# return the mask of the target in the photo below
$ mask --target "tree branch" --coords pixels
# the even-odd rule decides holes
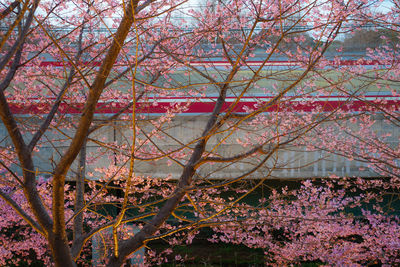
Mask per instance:
[[[42,228],[37,222],[36,222],[23,210],[21,206],[16,203],[9,195],[1,190],[0,191],[0,197],[10,206],[20,215],[22,219],[28,223],[28,224],[40,234],[44,236],[46,236],[45,230],[44,232]]]
[[[0,12],[0,20],[4,19],[7,15],[11,13],[20,3],[20,1],[14,1],[14,2],[10,4],[7,8]]]
[[[38,7],[40,0],[35,0],[30,10],[25,23],[20,33],[18,38],[14,44],[10,49],[8,53],[4,56],[2,60],[0,60],[0,71],[2,71],[7,64],[18,50],[19,47],[23,45],[24,42],[29,29],[30,29],[31,24],[37,7]]]
[[[212,157],[208,156],[202,159],[202,163],[211,162],[230,162],[239,160],[245,158],[258,152],[265,153],[263,150],[262,145],[259,145],[248,151],[231,157]]]

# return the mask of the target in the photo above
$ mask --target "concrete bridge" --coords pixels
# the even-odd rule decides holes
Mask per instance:
[[[206,97],[178,97],[157,99],[158,104],[153,106],[153,95],[148,95],[138,103],[137,108],[139,128],[149,133],[154,129],[151,120],[162,115],[171,104],[191,102],[187,109],[174,118],[168,126],[163,129],[165,139],[155,141],[158,148],[163,151],[172,151],[187,144],[186,154],[194,146],[194,142],[201,134],[217,97],[215,88],[209,86]],[[368,168],[368,164],[354,160],[350,161],[341,156],[322,151],[308,151],[304,148],[287,146],[280,149],[261,167],[250,174],[248,178],[260,178],[266,176],[282,179],[299,178],[324,177],[331,175],[373,177],[379,175]],[[374,83],[369,83],[367,87],[361,79],[356,78],[351,81],[351,85],[363,87],[363,99],[354,98],[349,102],[348,97],[339,94],[321,97],[308,96],[312,101],[296,96],[294,91],[287,94],[291,100],[287,103],[297,103],[291,106],[292,111],[310,111],[317,105],[323,106],[323,112],[329,112],[339,107],[351,112],[360,112],[366,106],[365,102],[383,97],[387,106],[395,105],[400,106],[400,97],[394,97],[390,92],[380,91]],[[245,113],[246,108],[253,108],[260,101],[268,101],[273,97],[264,92],[262,88],[284,88],[302,73],[296,68],[288,72],[292,62],[274,61],[259,73],[262,77],[274,74],[274,79],[261,79],[253,82],[254,87],[242,98],[234,112]],[[130,144],[132,135],[127,121],[119,120],[104,126],[89,137],[87,152],[98,157],[98,163],[86,165],[87,172],[93,172],[97,167],[113,165],[116,161],[110,157],[102,156],[103,150],[100,143]],[[57,160],[68,145],[73,133],[70,128],[52,129],[42,137],[40,151],[35,154],[35,165],[39,174],[50,176]],[[204,164],[197,172],[199,178],[217,179],[234,178],[250,171],[256,162],[254,158],[230,164]],[[183,167],[168,159],[154,161],[135,160],[135,174],[154,177],[164,177],[179,178]],[[39,100],[27,101],[22,105],[11,101],[10,106],[22,125],[30,125],[34,127],[40,124],[40,116],[47,113],[52,99],[40,102]],[[218,147],[217,152],[228,157],[239,154],[246,150],[235,140],[244,136],[246,131],[241,130],[235,132]],[[99,103],[95,123],[99,124],[126,105],[130,101],[116,99],[107,103]],[[190,76],[190,83],[199,84],[207,82],[203,77],[182,69],[172,75],[172,87],[179,85],[185,86],[188,82],[187,76]],[[385,124],[383,117],[377,116],[373,131],[377,133],[391,133],[390,142],[397,147],[399,140],[399,127]],[[74,121],[79,115],[83,102],[70,105],[61,104],[59,111],[65,115],[65,120]],[[247,68],[237,73],[237,80],[227,98],[226,109],[233,101],[242,88],[238,82],[246,78],[251,71]],[[12,144],[3,125],[0,125],[0,147],[12,149]],[[114,86],[123,92],[127,92],[131,82],[119,81]],[[208,145],[209,150],[221,142],[222,134],[210,139]],[[216,69],[221,62],[214,63],[218,65],[210,69],[209,74],[222,72]],[[29,141],[31,137],[28,130],[24,137]],[[331,78],[339,75],[333,71],[329,74]],[[397,88],[395,83],[385,82],[392,87]],[[138,138],[147,139],[141,132]],[[277,109],[273,107],[266,112],[273,112]],[[129,116],[131,110],[127,109],[125,116]],[[353,63],[350,59],[343,63]],[[74,179],[73,172],[69,179]],[[197,64],[211,64],[202,62]],[[166,82],[161,79],[160,84]],[[15,164],[14,169],[19,170]],[[256,134],[262,134],[259,130]]]

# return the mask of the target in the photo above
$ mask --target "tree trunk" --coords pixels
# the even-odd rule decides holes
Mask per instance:
[[[61,236],[54,236],[53,234],[53,236],[48,239],[50,239],[49,241],[52,253],[54,263],[56,267],[76,267],[76,265],[74,261],[70,252],[70,249],[68,245],[67,240]]]
[[[80,152],[79,158],[78,167],[76,178],[76,185],[75,200],[74,211],[79,212],[84,206],[85,202],[84,197],[85,189],[85,185],[84,178],[85,180],[86,160],[86,150],[87,140],[85,140]],[[81,212],[74,218],[73,238],[74,242],[82,236],[83,232],[83,212]]]

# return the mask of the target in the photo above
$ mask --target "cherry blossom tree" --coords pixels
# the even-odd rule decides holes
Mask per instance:
[[[102,260],[109,266],[121,266],[135,252],[153,240],[168,239],[171,245],[184,241],[190,243],[200,228],[211,227],[216,233],[210,241],[238,243],[265,249],[267,263],[291,264],[315,259],[327,264],[369,264],[375,261],[394,265],[399,257],[399,220],[375,203],[372,211],[363,207],[385,193],[398,194],[399,149],[398,139],[390,143],[387,135],[375,132],[372,126],[381,115],[384,122],[394,127],[398,125],[398,109],[394,100],[370,100],[370,88],[387,88],[393,98],[399,97],[397,86],[398,75],[397,44],[398,6],[395,2],[388,11],[377,12],[382,3],[357,0],[345,1],[209,1],[201,8],[188,8],[185,0],[80,1],[1,1],[0,114],[4,127],[0,151],[0,194],[2,201],[1,240],[1,263],[5,264],[33,254],[47,265],[74,266],[83,261],[92,236],[111,230],[112,246]],[[291,151],[317,150],[368,163],[368,168],[389,179],[366,181],[360,178],[338,178],[316,183],[306,181],[296,190],[273,190],[268,198],[261,197],[257,206],[244,204],[244,200],[280,171],[290,167],[290,162],[281,158],[282,152]],[[331,47],[334,42],[373,21],[393,34],[389,44],[371,48],[350,61],[346,60],[341,48]],[[182,123],[183,116],[191,116],[196,122],[195,131]],[[340,102],[325,101],[330,95],[344,100]],[[356,217],[347,209],[359,209],[362,215]],[[134,226],[138,231],[133,234],[126,225]],[[313,162],[303,162],[302,168]],[[359,195],[348,196],[353,191]],[[12,234],[8,229],[18,229]]]

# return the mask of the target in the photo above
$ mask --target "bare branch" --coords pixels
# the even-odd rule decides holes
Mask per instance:
[[[11,13],[20,3],[20,1],[15,1],[13,2],[5,9],[0,12],[0,20],[4,19],[7,15]]]
[[[21,217],[23,219],[34,229],[40,234],[44,236],[46,235],[45,231],[43,231],[42,227],[36,222],[26,213],[22,207],[15,202],[10,195],[6,193],[1,190],[0,191],[0,197],[18,213]]]

